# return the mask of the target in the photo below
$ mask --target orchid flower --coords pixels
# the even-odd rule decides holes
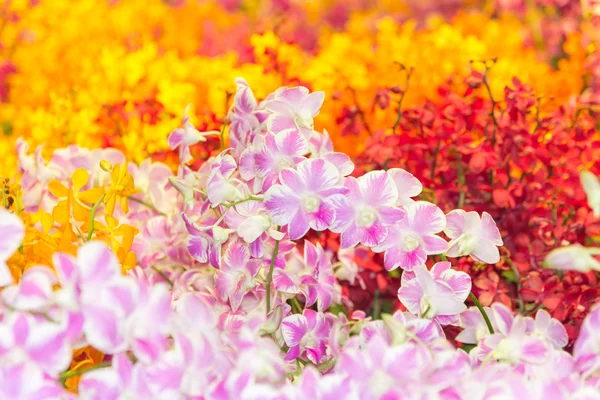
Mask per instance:
[[[391,168],[387,172],[393,179],[398,191],[398,196],[397,205],[409,206],[415,201],[411,198],[417,196],[421,193],[423,188],[421,183],[415,176],[404,170],[399,168]]]
[[[305,309],[302,314],[297,314],[289,316],[283,319],[281,326],[281,330],[284,341],[289,348],[285,358],[286,361],[292,361],[299,357],[305,357],[316,365],[327,360],[326,343],[329,332],[329,322],[325,315],[310,309]]]
[[[264,191],[273,184],[277,182],[279,174],[284,168],[292,168],[300,162],[306,159],[304,156],[308,153],[308,141],[296,130],[287,130],[276,135],[269,132],[264,136],[258,135],[254,140],[253,146],[246,149],[240,156],[240,173],[242,178],[247,181],[255,177],[259,178],[263,183],[262,187]]]
[[[585,273],[593,270],[596,271],[600,271],[600,262],[594,257],[600,254],[600,248],[586,247],[579,244],[573,244],[575,245],[566,246],[554,249],[548,253],[544,261],[545,265],[550,268],[561,270],[570,270]]]
[[[25,236],[25,226],[19,217],[1,207],[0,208],[0,286],[5,286],[11,284],[13,281],[13,277],[6,262],[20,246]]]
[[[373,247],[382,244],[388,235],[388,227],[397,223],[406,215],[404,209],[395,207],[398,197],[398,192],[390,175],[383,171],[374,171],[366,174],[357,179],[352,177],[346,178],[345,185],[349,192],[347,197],[336,198],[334,202],[335,214],[335,221],[331,227],[332,232],[341,233],[341,248],[347,248],[353,247],[360,243],[366,246]]]
[[[59,324],[44,320],[42,317],[35,317],[29,314],[16,312],[4,317],[6,318],[0,325],[0,365],[5,366],[17,364],[27,360],[34,363],[46,373],[55,378],[70,365],[72,357],[72,349],[67,337],[64,333],[64,327]]]
[[[481,312],[475,307],[471,307],[464,311],[460,316],[463,330],[456,336],[456,340],[463,343],[472,344],[476,344],[483,338],[491,334]],[[495,332],[497,328],[492,308],[484,307],[484,310],[490,321]]]
[[[490,264],[497,263],[500,259],[499,251],[497,246],[502,246],[503,242],[496,224],[492,218],[487,212],[483,212],[481,217],[475,212],[466,212],[462,210],[455,210],[446,215],[447,226],[444,231],[451,240],[446,255],[450,257],[457,257],[469,255],[477,261],[484,262]]]
[[[272,132],[277,133],[291,129],[297,129],[303,134],[306,139],[310,139],[314,126],[314,118],[319,112],[324,100],[324,92],[314,92],[309,94],[309,90],[304,87],[299,87],[289,88],[285,87],[276,90],[270,99],[265,100],[264,108],[272,113],[267,120],[267,129]]]
[[[593,210],[594,215],[596,218],[600,217],[600,182],[597,177],[591,171],[582,170],[580,176],[581,184],[586,194],[588,202],[589,207]]]
[[[544,340],[536,336],[528,334],[528,324],[526,318],[519,316],[513,316],[512,312],[504,305],[500,303],[493,303],[492,308],[497,328],[496,334],[486,336],[480,339],[478,352],[474,353],[477,358],[482,361],[491,358],[504,361],[515,365],[530,364],[542,364],[548,358],[550,347]]]
[[[192,158],[190,152],[189,147],[198,143],[206,141],[206,136],[213,135],[219,135],[219,131],[199,132],[190,121],[190,118],[187,114],[191,105],[188,105],[185,110],[182,119],[182,127],[172,131],[168,138],[169,147],[173,150],[179,148],[179,156],[181,164],[187,164]]]
[[[402,280],[398,295],[400,300],[410,312],[422,318],[434,319],[441,325],[455,324],[459,322],[459,315],[467,309],[464,303],[471,290],[471,279],[467,273],[452,270],[450,262],[439,262],[434,265],[429,272],[424,265],[416,267],[412,272],[406,271],[402,274]]]
[[[257,259],[251,260],[248,248],[239,241],[234,241],[229,244],[225,252],[220,269],[215,272],[215,285],[216,293],[221,301],[229,301],[232,311],[237,311],[244,297],[256,284],[254,279],[262,265],[262,261]]]
[[[338,186],[340,175],[334,165],[327,161],[319,159],[311,159],[299,163],[295,169],[285,169],[280,172],[279,177],[281,184],[271,186],[265,194],[265,205],[269,215],[274,223],[281,226],[287,225],[290,239],[295,240],[304,236],[310,228],[317,231],[322,231],[330,227],[335,219],[334,201],[339,201],[348,192],[346,188]]]
[[[448,246],[447,242],[436,234],[441,232],[447,223],[443,211],[433,204],[427,202],[419,201],[406,206],[406,216],[398,222],[388,228],[388,235],[383,243],[373,248],[375,252],[385,251],[384,260],[385,268],[390,271],[400,267],[408,271],[425,263],[428,255],[439,254],[445,252]]]

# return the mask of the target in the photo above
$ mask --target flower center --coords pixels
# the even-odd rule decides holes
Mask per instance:
[[[303,198],[303,208],[305,212],[309,213],[313,213],[318,211],[320,204],[320,199],[317,197],[313,195],[309,195]]]
[[[357,224],[360,226],[365,227],[369,227],[373,225],[376,221],[377,217],[377,215],[376,211],[372,208],[368,207],[363,207],[359,212],[359,214]]]
[[[314,129],[314,119],[309,115],[296,114],[295,121],[299,128],[300,127],[310,129]]]
[[[477,248],[477,241],[476,237],[469,233],[465,233],[459,241],[458,244],[459,255],[462,256],[472,254]]]
[[[407,252],[413,251],[413,250],[417,249],[420,245],[420,241],[417,235],[413,233],[409,233],[404,236],[402,243],[402,249]]]
[[[420,311],[421,315],[420,318],[424,318],[431,319],[436,316],[436,313],[428,297],[424,295],[421,299],[420,304]]]

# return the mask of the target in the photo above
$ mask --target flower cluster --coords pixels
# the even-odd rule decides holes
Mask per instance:
[[[165,136],[177,123],[181,110],[192,101],[198,125],[204,131],[222,126],[230,98],[235,92],[233,77],[245,76],[261,99],[280,86],[301,84],[315,90],[324,90],[329,97],[322,110],[318,128],[327,128],[337,148],[352,156],[364,150],[367,136],[382,127],[391,127],[396,119],[395,104],[412,105],[439,98],[439,87],[451,82],[453,88],[468,73],[470,60],[499,59],[491,75],[491,90],[497,98],[514,75],[548,98],[554,98],[556,106],[567,105],[586,88],[586,102],[597,100],[598,52],[598,22],[591,17],[592,4],[583,11],[578,1],[397,1],[331,0],[306,3],[292,0],[162,0],[148,5],[145,0],[119,1],[80,0],[75,6],[68,1],[5,1],[0,8],[0,136],[0,166],[5,177],[15,171],[17,161],[12,147],[20,136],[33,145],[45,144],[50,150],[74,144],[95,148],[111,147],[124,151],[129,161],[140,162],[149,156],[176,166],[175,156],[168,148]],[[193,149],[197,157],[203,158],[218,146],[218,141],[209,140]],[[537,3],[528,11],[505,15],[502,10],[526,9],[528,3]],[[454,13],[470,2],[480,11]],[[445,18],[433,16],[441,10]]]
[[[324,95],[301,87],[281,87],[259,102],[244,79],[236,79],[238,88],[229,111],[231,146],[200,164],[189,154],[189,146],[219,132],[199,132],[184,115],[183,126],[170,134],[168,144],[183,155],[176,176],[161,163],[127,164],[115,150],[90,151],[75,146],[56,151],[47,163],[39,152],[29,156],[25,142],[19,142],[21,179],[4,190],[5,207],[0,210],[0,276],[5,284],[0,294],[0,391],[3,397],[28,399],[73,397],[73,390],[82,398],[213,398],[218,399],[377,398],[430,397],[461,398],[475,394],[480,398],[525,396],[544,399],[550,392],[571,399],[597,392],[598,352],[593,333],[600,314],[596,308],[585,322],[572,355],[562,349],[569,343],[566,328],[542,309],[533,317],[517,315],[500,303],[469,308],[464,304],[472,289],[471,278],[446,259],[469,256],[480,263],[497,263],[502,239],[491,215],[455,209],[447,214],[431,202],[413,200],[424,189],[417,178],[401,168],[373,171],[354,178],[354,164],[346,154],[335,152],[328,136],[315,130],[313,121],[322,106]],[[397,297],[407,311],[367,315],[364,311],[354,310],[340,283],[357,279],[353,256],[367,249],[383,254],[385,269],[403,274]],[[334,253],[311,236],[340,235],[341,248]],[[59,245],[47,260],[30,258],[43,241]],[[470,347],[469,352],[452,344],[454,340]],[[434,255],[444,260],[427,267]]]

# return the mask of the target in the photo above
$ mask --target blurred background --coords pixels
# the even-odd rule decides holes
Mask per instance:
[[[16,170],[15,139],[21,135],[32,145],[45,143],[48,148],[77,143],[88,147],[111,146],[122,149],[136,162],[149,155],[168,160],[165,137],[178,123],[185,105],[192,103],[192,112],[200,129],[218,128],[226,115],[230,99],[235,90],[234,77],[245,77],[259,99],[281,85],[304,85],[313,90],[325,90],[327,98],[316,128],[327,128],[339,149],[356,155],[365,148],[365,137],[394,124],[395,112],[386,107],[405,87],[410,70],[410,88],[403,97],[405,107],[436,99],[442,86],[453,90],[454,84],[461,84],[473,68],[472,60],[497,60],[489,74],[492,93],[498,97],[515,75],[545,97],[544,106],[567,105],[584,93],[590,102],[596,95],[596,79],[600,65],[596,48],[600,31],[597,22],[600,6],[592,0],[500,0],[492,1],[428,0],[150,0],[0,0],[0,167],[7,171]]]

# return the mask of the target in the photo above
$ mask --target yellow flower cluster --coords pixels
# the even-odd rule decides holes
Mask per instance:
[[[243,1],[235,11],[228,11],[213,1],[153,1],[61,0],[45,1],[33,6],[29,0],[10,2],[10,10],[20,19],[8,22],[6,11],[0,34],[0,63],[10,63],[17,70],[5,77],[8,90],[5,101],[0,104],[0,122],[4,136],[0,144],[0,170],[14,172],[16,164],[14,142],[19,135],[34,145],[45,144],[48,149],[73,143],[89,147],[111,146],[123,149],[133,162],[166,149],[166,135],[179,124],[180,112],[191,102],[197,126],[209,129],[218,126],[226,115],[235,76],[245,77],[260,99],[279,86],[303,84],[314,90],[324,90],[328,96],[319,118],[319,128],[327,128],[340,150],[353,154],[361,150],[365,136],[342,136],[338,121],[345,109],[357,110],[370,130],[389,128],[396,119],[393,110],[374,109],[374,99],[379,88],[404,87],[407,69],[414,68],[403,105],[415,104],[436,96],[437,88],[451,80],[459,83],[471,69],[469,60],[499,59],[489,77],[493,91],[497,96],[516,74],[523,82],[531,84],[536,92],[562,103],[581,90],[585,53],[574,34],[565,47],[568,57],[561,60],[558,71],[536,57],[536,50],[523,44],[523,22],[513,17],[492,18],[484,12],[459,14],[450,21],[432,17],[418,26],[414,20],[401,23],[390,17],[380,17],[380,10],[402,12],[409,8],[401,2],[377,1],[369,9],[352,13],[344,31],[315,27],[329,10],[329,2],[309,1],[305,3],[306,21],[297,22],[317,29],[318,44],[307,51],[299,44],[282,39],[283,32],[291,28],[274,15],[263,17],[268,11],[260,0]]]

